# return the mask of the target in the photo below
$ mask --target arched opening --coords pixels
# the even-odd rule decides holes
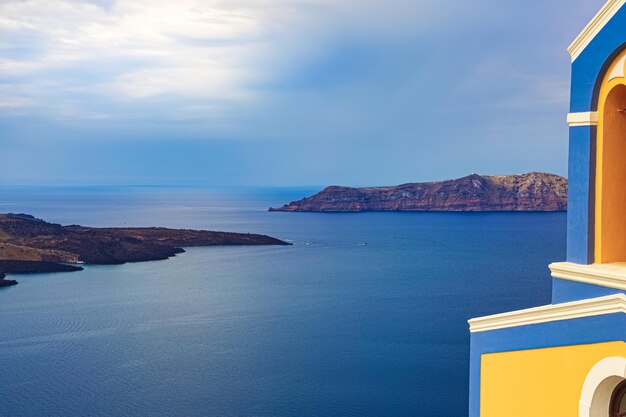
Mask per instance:
[[[601,138],[602,144],[601,167],[602,171],[598,173],[601,177],[601,206],[597,208],[597,214],[600,218],[598,249],[596,263],[626,262],[626,210],[626,85],[617,85],[610,91],[604,103],[601,115],[603,132]]]
[[[614,404],[613,400],[618,395],[617,391],[622,387],[626,378],[626,358],[618,357],[612,357],[601,360],[590,371],[586,378],[582,388],[579,406],[579,417],[611,417]]]
[[[611,400],[610,411],[610,417],[626,417],[626,381],[622,381],[615,389],[612,396]]]
[[[598,109],[599,121],[598,126],[596,186],[595,257],[595,263],[607,263],[626,262],[626,198],[626,78],[624,78],[626,53],[621,53],[611,67],[604,80],[600,92]]]

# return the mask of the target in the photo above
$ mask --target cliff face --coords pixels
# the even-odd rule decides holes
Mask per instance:
[[[270,208],[270,211],[343,212],[378,211],[447,211],[454,212],[503,211],[563,211],[567,209],[567,179],[553,174],[539,173],[534,172],[530,174],[502,176],[483,176],[474,174],[458,179],[428,183],[414,183],[388,187],[354,188],[335,186],[328,187],[316,195],[290,203],[280,208]]]

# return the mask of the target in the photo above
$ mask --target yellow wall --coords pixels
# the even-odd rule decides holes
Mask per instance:
[[[595,263],[603,263],[622,262],[626,261],[626,227],[626,113],[618,110],[626,108],[626,78],[623,77],[625,50],[615,61],[609,69],[600,90],[598,113],[599,117],[598,127],[596,184],[595,255]],[[615,77],[614,69],[620,65],[621,76]]]
[[[481,397],[480,401],[481,417],[569,417],[578,416],[578,407],[583,384],[591,368],[602,359],[614,356],[626,356],[626,343],[620,341],[607,343],[490,354],[483,355],[481,362]]]

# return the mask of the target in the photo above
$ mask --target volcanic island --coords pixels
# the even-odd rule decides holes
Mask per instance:
[[[0,214],[0,287],[11,286],[18,283],[14,279],[6,279],[6,274],[15,274],[45,272],[66,272],[82,270],[81,264],[113,265],[134,262],[164,260],[183,252],[185,247],[221,246],[284,245],[290,244],[270,236],[258,234],[163,228],[159,227],[135,228],[98,228],[75,225],[64,226],[59,224],[50,223],[27,214],[10,214]]]

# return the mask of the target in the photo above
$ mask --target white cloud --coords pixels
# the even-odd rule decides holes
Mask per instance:
[[[117,2],[108,8],[85,2],[54,0],[28,0],[0,2],[0,29],[5,40],[0,46],[0,73],[6,77],[11,77],[8,95],[29,92],[32,104],[46,100],[58,101],[60,108],[69,105],[59,90],[63,89],[91,93],[91,100],[97,101],[100,97],[140,99],[166,94],[196,97],[203,96],[208,100],[238,100],[246,97],[243,86],[253,74],[246,61],[249,53],[240,45],[262,35],[259,31],[259,17],[248,11],[219,6],[218,2],[138,0]],[[11,38],[18,39],[26,35],[39,41],[23,47],[33,49],[26,58],[6,55]],[[33,86],[43,84],[52,78],[63,84],[57,87],[58,94],[52,96],[49,89],[34,91]],[[0,100],[7,103],[7,96],[2,95]],[[98,71],[105,71],[97,76],[90,74]]]
[[[214,100],[238,100],[246,98],[247,92],[237,83],[246,78],[245,71],[217,67],[205,62],[198,61],[189,66],[177,66],[169,68],[159,68],[143,69],[125,74],[115,79],[110,86],[112,90],[131,98],[147,98],[165,94],[180,95],[197,98],[210,98]]]
[[[32,101],[28,98],[16,97],[2,97],[0,100],[0,109],[18,109],[28,107],[32,105]]]
[[[26,96],[32,106],[45,102],[46,108],[71,106],[76,100],[65,100],[66,91],[82,91],[86,99],[78,105],[87,107],[101,100],[143,100],[162,95],[203,98],[209,103],[254,99],[253,83],[272,77],[272,65],[293,62],[332,41],[333,34],[344,31],[372,37],[402,35],[407,31],[417,31],[432,26],[445,12],[435,0],[396,0],[389,2],[346,0],[339,2],[332,0],[125,0],[115,1],[40,0],[11,0],[0,2],[0,74],[10,78],[11,88],[4,93],[14,96]],[[29,41],[21,48],[28,53],[10,54],[12,42],[19,42],[26,37]],[[52,80],[56,85],[52,91],[47,86]],[[7,102],[7,96],[0,96],[0,100]]]

